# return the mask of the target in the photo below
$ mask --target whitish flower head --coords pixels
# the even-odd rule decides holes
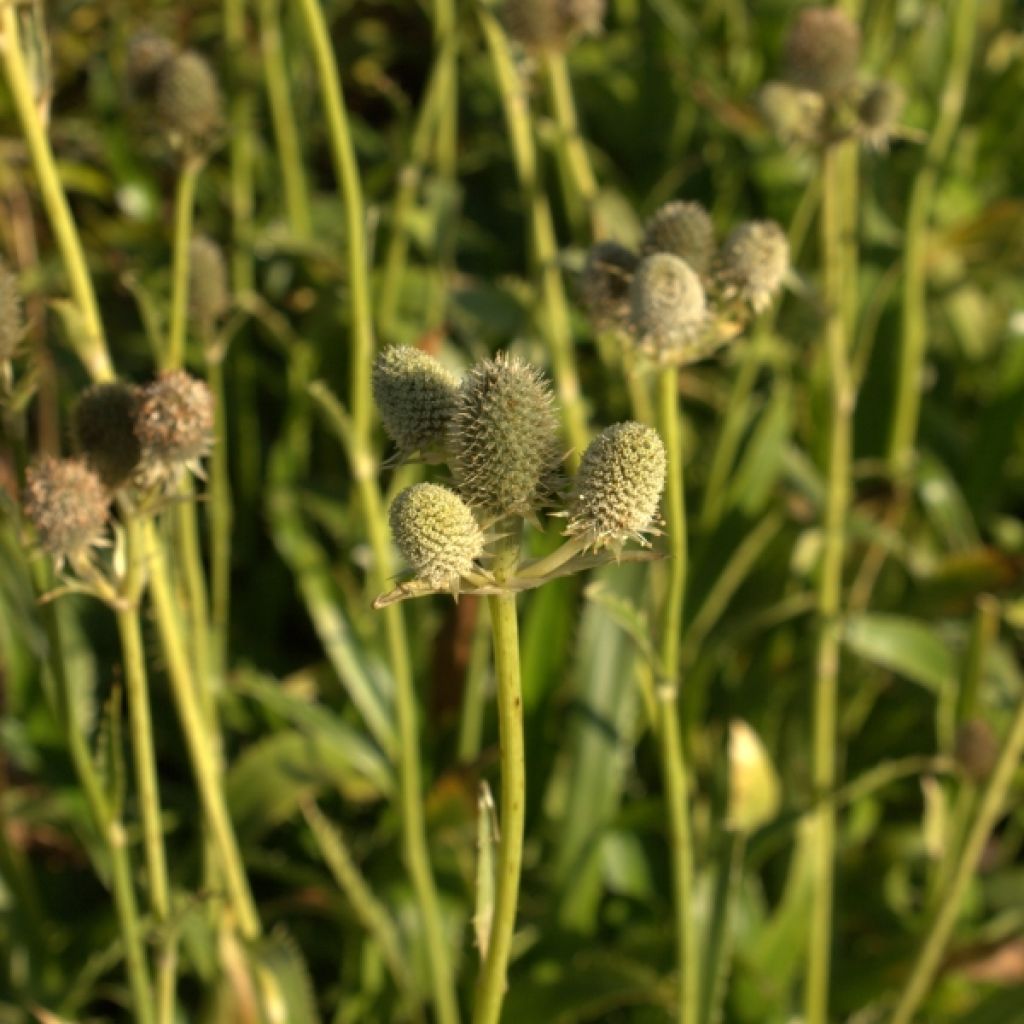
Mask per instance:
[[[663,442],[655,429],[637,422],[625,422],[608,427],[595,437],[584,453],[571,495],[567,533],[585,535],[596,549],[607,545],[620,546],[631,537],[643,541],[643,534],[651,531],[666,477],[666,456]]]
[[[502,16],[508,35],[527,48],[535,50],[563,50],[576,37],[582,35],[599,35],[602,30],[607,0],[505,0],[502,10]]]
[[[214,440],[214,399],[206,383],[181,370],[164,373],[142,390],[135,420],[135,433],[141,447],[141,466],[146,473],[176,478],[187,468],[201,476],[200,459],[209,453]]]
[[[726,297],[737,297],[751,306],[755,312],[764,312],[779,292],[789,268],[789,247],[785,234],[779,224],[773,221],[752,221],[739,225],[727,238],[721,250],[718,272],[719,282]]]
[[[646,352],[662,362],[685,362],[702,349],[702,343],[708,324],[705,291],[697,274],[686,261],[670,253],[658,252],[641,261],[633,282],[631,295],[634,329],[639,343]]]
[[[593,246],[589,251],[585,268],[580,281],[580,301],[590,320],[598,330],[629,329],[631,312],[630,289],[638,260],[634,252],[615,242],[602,242]]]
[[[108,510],[109,496],[99,477],[82,459],[59,459],[44,457],[30,465],[27,471],[24,506],[26,516],[36,529],[42,549],[54,558],[59,572],[66,559],[74,565],[87,561],[91,548],[104,544]]]
[[[138,466],[141,456],[141,446],[135,431],[135,426],[140,398],[139,388],[120,382],[95,384],[82,394],[73,412],[73,432],[76,446],[93,471],[98,475],[107,488],[114,490],[126,481]]]
[[[0,259],[0,363],[10,360],[16,353],[24,336],[24,321],[22,303],[17,278]]]
[[[821,142],[823,138],[826,107],[825,101],[820,93],[783,82],[772,81],[765,83],[758,94],[758,105],[765,119],[779,141],[786,144],[794,142],[809,143]]]
[[[715,252],[714,228],[709,215],[700,203],[687,201],[672,201],[659,208],[647,223],[641,249],[641,255],[646,257],[658,252],[666,252],[685,260],[698,275],[704,276],[710,268]]]
[[[795,85],[810,89],[830,97],[840,95],[853,84],[860,57],[860,32],[858,27],[844,11],[835,8],[811,7],[799,12],[786,40],[784,62],[787,80]]]
[[[224,126],[223,102],[217,78],[206,59],[195,51],[185,50],[167,62],[159,71],[156,89],[156,113],[162,129],[171,147],[188,153],[201,154],[211,151],[219,142]]]
[[[392,346],[381,351],[375,360],[372,372],[372,391],[385,431],[396,444],[402,456],[419,450],[425,452],[443,447],[447,428],[456,404],[458,381],[439,361],[418,349],[407,346]]]
[[[861,134],[867,146],[878,151],[886,151],[892,134],[897,130],[905,101],[904,94],[897,84],[881,81],[871,86],[865,93],[858,104],[858,116]]]
[[[489,516],[529,516],[546,502],[550,483],[560,460],[557,419],[549,386],[537,369],[517,359],[500,353],[496,358],[479,363],[465,376],[457,395],[455,412],[449,425],[448,451],[458,490],[468,504]]]
[[[445,487],[430,483],[421,483],[404,490],[394,501],[390,510],[390,526],[397,546],[417,577],[435,587],[457,587],[458,579],[472,570],[474,561],[483,551],[484,537],[469,508],[456,493]]]
[[[209,332],[230,308],[230,293],[226,266],[222,250],[216,242],[204,235],[197,235],[192,238],[189,248],[189,308],[191,319],[205,331]]]

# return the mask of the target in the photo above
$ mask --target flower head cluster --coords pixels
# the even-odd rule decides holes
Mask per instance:
[[[189,315],[202,334],[208,337],[220,319],[229,311],[231,300],[226,266],[222,249],[218,244],[206,235],[194,235],[189,246]]]
[[[505,0],[502,15],[508,35],[530,50],[565,50],[578,36],[599,35],[602,30],[607,0]]]
[[[723,245],[718,262],[718,277],[724,295],[728,298],[735,296],[747,304],[756,312],[764,312],[780,290],[789,268],[790,261],[788,241],[780,225],[773,221],[751,221],[739,225],[730,234]]]

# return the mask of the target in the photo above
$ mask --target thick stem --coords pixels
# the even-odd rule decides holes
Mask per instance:
[[[190,245],[196,192],[199,176],[204,162],[202,158],[194,155],[185,158],[179,175],[175,197],[171,305],[167,341],[163,356],[163,370],[180,369],[184,365],[188,311]]]
[[[507,969],[517,910],[525,820],[525,752],[516,601],[514,594],[488,597],[492,628],[498,704],[500,755],[500,831],[494,911],[487,951],[478,985],[473,1017],[474,1024],[495,1024],[499,1021],[507,982]],[[519,555],[519,533],[509,525],[510,535],[505,537],[495,559],[494,572],[499,581],[509,578],[514,572]]]

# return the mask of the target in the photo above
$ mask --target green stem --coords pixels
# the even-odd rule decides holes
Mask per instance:
[[[223,0],[223,28],[226,52],[229,62],[231,83],[229,117],[231,127],[229,144],[230,174],[230,203],[232,226],[231,271],[232,287],[237,295],[249,291],[253,288],[254,274],[251,246],[253,211],[253,135],[252,130],[254,98],[244,72],[244,59],[247,45],[246,32],[246,0]]]
[[[490,649],[490,637],[489,616],[486,603],[475,599],[466,599],[476,602],[477,612],[464,689],[457,745],[457,757],[460,764],[470,764],[479,757],[482,746],[483,727],[485,711]]]
[[[677,950],[678,1021],[682,1024],[696,1024],[700,992],[700,968],[693,908],[694,866],[685,753],[679,721],[680,651],[688,554],[678,383],[678,371],[672,367],[660,371],[658,383],[659,429],[666,448],[667,476],[664,502],[668,548],[668,581],[662,609],[660,651],[663,682],[658,691],[659,703],[658,737],[668,817],[674,901],[673,905]]]
[[[922,1001],[933,988],[941,959],[961,909],[967,887],[974,878],[977,867],[990,836],[1003,810],[1008,792],[1024,751],[1024,698],[1019,703],[994,770],[980,798],[977,811],[955,871],[922,945],[890,1020],[890,1024],[910,1024]]]
[[[228,449],[226,401],[223,360],[225,356],[221,353],[207,361],[207,378],[215,400],[215,443],[211,452],[208,515],[210,546],[211,582],[211,616],[210,620],[211,648],[214,658],[215,679],[223,679],[228,666],[232,536],[232,501],[228,462]]]
[[[111,381],[115,375],[97,302],[84,251],[59,174],[19,41],[17,8],[14,3],[5,3],[0,16],[0,47],[7,81],[37,179],[41,197],[66,269],[71,293],[81,315],[84,337],[78,341],[77,353],[93,381]]]
[[[896,401],[889,442],[890,471],[899,479],[905,479],[913,463],[920,410],[922,372],[927,349],[926,263],[928,222],[933,211],[939,171],[950,150],[964,107],[969,77],[979,5],[976,0],[952,0],[952,44],[938,116],[912,187],[905,231],[901,345],[898,370]]]
[[[498,1024],[507,984],[507,970],[517,910],[525,821],[525,752],[516,601],[514,594],[488,597],[491,618],[498,703],[500,758],[500,831],[494,911],[489,940],[478,983],[473,1016],[473,1024]],[[495,576],[500,582],[513,575],[519,555],[519,532],[510,526],[493,563]]]
[[[228,899],[243,935],[252,940],[259,936],[261,928],[224,796],[217,755],[204,719],[178,615],[163,548],[153,522],[146,522],[143,527],[146,558],[150,573],[150,592],[162,649],[173,696],[181,722],[204,814],[207,820],[226,883]]]
[[[278,155],[288,224],[292,234],[301,239],[309,238],[312,232],[308,190],[281,34],[280,17],[281,0],[259,0],[259,32],[263,58],[263,68],[269,108]]]
[[[180,368],[184,365],[188,308],[189,270],[189,247],[192,230],[193,216],[198,179],[204,163],[203,158],[193,155],[185,157],[179,176],[176,190],[173,247],[171,305],[167,340],[162,369],[173,370]]]
[[[855,143],[844,143],[824,151],[821,227],[826,312],[825,335],[831,393],[831,422],[824,520],[824,539],[818,593],[818,632],[814,696],[812,750],[812,779],[816,798],[833,791],[836,786],[837,715],[842,619],[842,573],[846,542],[846,525],[850,496],[853,413],[856,400],[850,371],[846,289],[856,287],[846,271],[843,204],[847,201],[842,150]],[[827,1024],[832,929],[836,814],[832,803],[822,802],[814,814],[812,914],[810,923],[805,998],[807,1024]]]

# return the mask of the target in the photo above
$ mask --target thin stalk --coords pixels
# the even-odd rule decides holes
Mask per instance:
[[[287,220],[291,232],[299,239],[309,238],[312,231],[308,189],[281,33],[281,0],[259,0],[259,33],[263,59],[262,63],[272,126],[277,148]]]
[[[507,969],[517,910],[525,821],[525,751],[516,600],[513,594],[488,597],[492,630],[498,704],[500,759],[500,831],[494,912],[486,954],[478,983],[473,1016],[473,1024],[498,1024],[507,984]],[[499,583],[514,574],[519,555],[519,532],[510,526],[495,557],[494,574]]]
[[[720,860],[719,874],[716,884],[708,940],[708,954],[705,967],[700,1016],[700,1024],[719,1024],[723,1015],[723,1007],[732,956],[732,921],[737,892],[742,881],[742,869],[747,839],[746,832],[735,834],[726,834],[724,841],[725,845]]]
[[[228,56],[232,86],[230,93],[229,119],[231,127],[229,145],[230,175],[230,205],[232,225],[231,268],[232,288],[237,295],[252,290],[254,279],[251,240],[253,216],[253,137],[252,128],[254,104],[253,92],[246,81],[243,64],[246,47],[246,0],[223,0],[223,28],[226,52]]]
[[[660,653],[663,682],[658,691],[659,715],[657,733],[668,816],[673,886],[673,907],[677,949],[678,1021],[682,1024],[696,1024],[699,1003],[700,973],[693,900],[694,862],[685,753],[679,721],[680,657],[684,598],[688,561],[687,524],[683,478],[683,462],[677,369],[669,368],[660,371],[658,383],[659,429],[666,448],[667,476],[664,503],[668,549],[668,579],[661,617]]]
[[[478,758],[482,747],[482,743],[490,648],[490,634],[489,617],[486,602],[479,602],[465,681],[457,745],[457,759],[462,764],[470,764]]]
[[[205,161],[200,156],[191,155],[184,158],[176,187],[173,245],[171,305],[167,340],[162,365],[163,370],[173,370],[181,368],[184,364],[188,307],[189,248],[191,236],[196,192],[199,176]]]
[[[976,814],[951,881],[922,944],[910,974],[902,990],[889,1024],[910,1024],[923,1000],[932,989],[942,957],[961,909],[966,890],[973,878],[986,845],[1004,807],[1008,792],[1024,751],[1024,698],[1019,703],[994,770],[981,795]]]
[[[842,150],[853,143],[829,147],[824,153],[821,227],[826,315],[825,336],[831,394],[831,419],[824,520],[824,541],[818,591],[818,632],[814,696],[812,748],[813,756],[812,778],[816,797],[832,792],[836,785],[837,714],[842,620],[842,573],[845,550],[852,461],[852,422],[855,400],[849,361],[849,334],[845,315],[847,288],[855,286],[845,271],[843,206],[847,200],[844,183]],[[812,906],[805,991],[805,1010],[808,1024],[827,1023],[834,891],[835,807],[823,801],[814,814]]]
[[[567,436],[572,451],[569,459],[570,469],[574,469],[587,444],[586,412],[582,399],[573,358],[571,327],[567,301],[558,260],[558,249],[551,210],[541,182],[528,98],[518,72],[512,60],[504,32],[494,16],[480,9],[481,24],[486,38],[503,107],[518,179],[530,217],[530,242],[535,271],[539,277],[541,300],[540,318],[542,330],[549,347],[555,381]]]
[[[83,247],[59,175],[55,158],[48,139],[41,110],[37,102],[19,39],[17,6],[13,3],[5,3],[0,14],[0,51],[9,88],[37,179],[41,197],[65,267],[72,296],[82,318],[83,337],[77,340],[77,353],[93,381],[108,381],[115,377],[97,301]]]
[[[228,462],[228,446],[225,384],[224,379],[223,353],[218,353],[207,361],[207,379],[215,400],[215,441],[211,455],[208,494],[208,516],[210,543],[211,591],[210,640],[214,662],[215,678],[222,679],[227,668],[230,616],[231,555],[232,549],[232,501]]]
[[[920,410],[922,372],[927,349],[926,263],[928,222],[933,210],[939,171],[950,150],[964,107],[969,77],[979,5],[976,0],[953,0],[951,49],[937,119],[911,190],[904,243],[901,346],[898,370],[896,400],[889,442],[890,471],[899,479],[905,479],[913,463]]]
[[[224,795],[217,754],[205,721],[189,660],[162,545],[153,522],[143,524],[145,552],[150,574],[150,594],[171,689],[183,730],[204,814],[207,820],[227,887],[228,899],[242,934],[249,939],[257,939],[261,930],[258,914],[251,893]]]

